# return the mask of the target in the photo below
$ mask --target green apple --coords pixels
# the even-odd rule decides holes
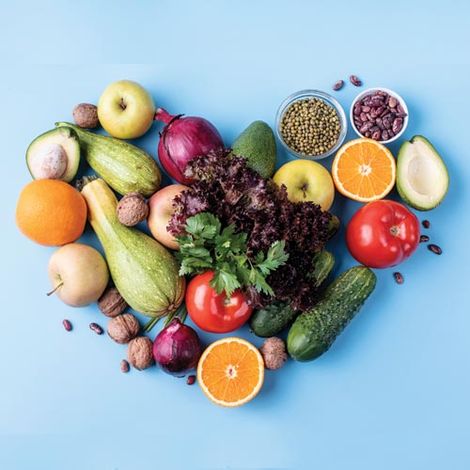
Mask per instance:
[[[286,186],[289,200],[293,202],[303,202],[310,201],[320,205],[323,210],[329,210],[333,203],[335,191],[332,178],[328,170],[318,163],[310,160],[299,159],[285,164],[274,174],[273,181],[279,186],[283,184]]]
[[[87,245],[79,243],[71,243],[63,246],[53,253],[49,261],[48,268],[48,273],[53,289],[48,295],[55,293],[64,303],[74,307],[79,307],[87,305],[98,300],[104,291],[109,281],[109,274],[107,265],[102,255],[95,249]]]
[[[114,137],[122,139],[131,139],[139,137],[146,133],[151,126],[154,119],[155,111],[155,106],[152,97],[142,86],[135,82],[128,80],[120,80],[111,84],[105,89],[100,98],[98,104],[98,114],[99,120],[102,126],[108,133]]]

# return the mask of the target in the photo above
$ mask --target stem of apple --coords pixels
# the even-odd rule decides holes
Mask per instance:
[[[62,281],[54,287],[54,289],[47,293],[45,294],[48,296],[50,296],[54,294],[59,288],[63,286],[64,282]]]

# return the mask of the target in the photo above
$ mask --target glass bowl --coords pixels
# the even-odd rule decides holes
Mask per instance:
[[[313,160],[320,160],[328,157],[336,152],[343,143],[347,133],[347,119],[343,108],[337,100],[327,93],[317,90],[311,90],[307,89],[296,92],[286,98],[279,107],[276,116],[276,134],[283,147],[285,148],[287,152],[299,158]],[[280,125],[286,110],[292,103],[309,98],[316,98],[320,99],[335,109],[340,122],[340,132],[336,144],[330,149],[324,153],[319,155],[310,155],[298,152],[292,149],[284,140],[280,130]]]
[[[349,115],[350,122],[353,129],[356,134],[360,137],[365,137],[359,130],[356,126],[354,122],[354,108],[357,103],[365,97],[373,94],[378,91],[383,91],[387,93],[391,96],[395,98],[402,107],[406,115],[403,119],[403,125],[401,130],[393,137],[389,139],[385,140],[378,140],[379,143],[383,144],[387,144],[391,143],[400,138],[405,131],[408,125],[409,117],[409,113],[407,105],[405,101],[399,94],[392,90],[384,87],[373,87],[365,90],[358,94],[351,104]]]

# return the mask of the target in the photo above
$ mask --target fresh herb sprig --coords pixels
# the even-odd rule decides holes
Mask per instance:
[[[269,295],[274,294],[266,279],[270,273],[274,271],[288,260],[288,255],[285,251],[285,241],[276,241],[271,245],[266,254],[260,250],[252,259],[247,256],[247,234],[242,232],[236,234],[234,224],[223,228],[219,219],[211,213],[204,212],[191,217],[186,220],[185,234],[177,237],[179,248],[177,255],[180,262],[180,275],[197,274],[209,270],[214,270],[214,277],[211,284],[218,294],[225,292],[226,296],[230,297],[234,291],[240,288],[252,286],[259,292]]]

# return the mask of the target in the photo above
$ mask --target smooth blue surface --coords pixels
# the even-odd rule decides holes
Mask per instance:
[[[0,18],[1,162],[2,265],[1,274],[2,298],[0,357],[0,469],[268,469],[470,469],[470,355],[469,248],[470,218],[468,130],[470,60],[468,56],[470,3],[464,1],[370,2],[247,1],[85,1],[13,3],[3,5]],[[71,119],[71,108],[80,101],[96,102],[107,83],[122,78],[136,79],[150,90],[157,103],[174,112],[201,115],[216,123],[228,145],[251,120],[263,119],[273,124],[276,107],[289,94],[305,87],[329,90],[333,81],[357,73],[367,86],[384,85],[397,91],[407,100],[411,116],[406,139],[417,133],[427,136],[441,152],[450,170],[451,190],[442,206],[424,216],[433,224],[428,234],[445,250],[440,258],[421,247],[413,258],[400,267],[406,279],[404,286],[394,284],[391,269],[378,272],[379,282],[373,297],[328,353],[311,364],[290,363],[281,371],[268,374],[261,394],[252,404],[231,411],[210,405],[197,386],[191,387],[156,370],[123,375],[118,368],[126,349],[88,331],[89,321],[106,322],[95,307],[74,310],[43,294],[50,288],[45,270],[52,250],[38,246],[19,235],[13,220],[17,193],[30,179],[24,163],[24,152],[31,138],[53,126],[55,120]],[[354,263],[343,247],[343,232],[333,243],[340,271]],[[337,197],[335,210],[345,223],[358,205]],[[155,156],[158,126],[138,142]],[[346,110],[358,90],[349,85],[336,95]],[[74,333],[66,333],[60,323],[65,316],[74,323]],[[147,63],[152,65],[95,65],[105,62]],[[261,344],[245,330],[244,335]]]

